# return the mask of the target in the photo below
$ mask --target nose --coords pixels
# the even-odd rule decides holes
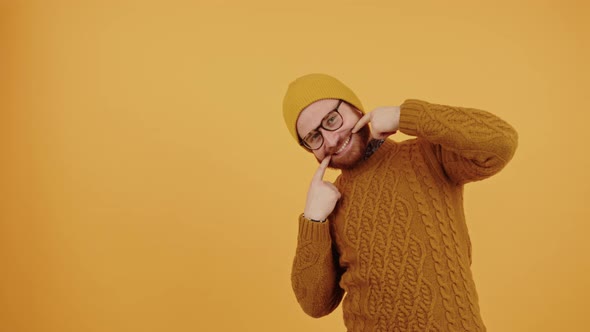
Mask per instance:
[[[322,131],[322,135],[324,140],[324,147],[327,153],[328,153],[332,154],[338,146],[339,136],[336,132],[332,131]]]

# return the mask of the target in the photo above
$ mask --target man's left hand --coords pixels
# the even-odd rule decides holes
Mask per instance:
[[[371,133],[373,138],[378,139],[384,139],[393,134],[399,129],[400,110],[400,106],[384,106],[383,107],[379,107],[364,115],[357,123],[351,133],[355,133],[370,122],[371,126]]]

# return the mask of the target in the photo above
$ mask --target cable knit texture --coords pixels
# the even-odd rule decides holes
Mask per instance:
[[[330,314],[342,301],[345,325],[350,332],[372,331],[486,331],[480,313],[477,294],[471,271],[471,246],[463,210],[463,184],[484,179],[500,171],[512,157],[517,145],[517,133],[508,123],[485,111],[434,104],[412,99],[401,105],[400,131],[417,138],[398,143],[388,139],[368,160],[351,170],[344,170],[334,183],[343,195],[326,223],[314,223],[300,216],[298,242],[292,272],[292,285],[298,301],[305,312],[315,318]]]

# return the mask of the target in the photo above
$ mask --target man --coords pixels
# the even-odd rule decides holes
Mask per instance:
[[[517,133],[510,125],[490,113],[475,109],[439,105],[413,99],[407,100],[399,107],[381,107],[365,114],[361,102],[351,89],[335,78],[322,74],[311,74],[299,78],[290,84],[284,99],[283,112],[287,127],[296,141],[315,156],[320,164],[311,181],[304,210],[299,219],[298,242],[292,270],[292,285],[298,301],[305,312],[314,317],[328,315],[343,301],[344,321],[348,331],[486,331],[480,315],[478,298],[471,271],[471,246],[463,210],[463,184],[484,179],[500,171],[512,157],[517,145]],[[322,180],[327,166],[343,170],[334,184]],[[398,143],[386,138],[398,130],[416,138]]]

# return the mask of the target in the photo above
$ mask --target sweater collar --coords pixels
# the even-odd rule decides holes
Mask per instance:
[[[395,149],[397,145],[395,141],[388,139],[383,140],[374,140],[370,141],[367,147],[363,160],[355,167],[351,169],[341,169],[343,175],[347,176],[360,173],[367,169],[374,167],[379,161],[383,159],[383,155],[387,155],[387,151],[391,151],[391,149]]]

